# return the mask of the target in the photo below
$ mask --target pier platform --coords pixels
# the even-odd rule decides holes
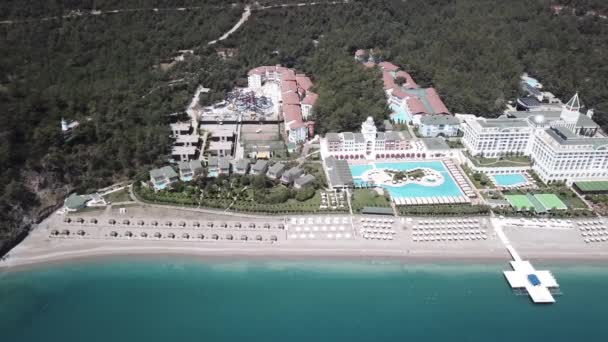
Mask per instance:
[[[529,261],[520,261],[511,261],[511,265],[514,271],[504,271],[504,275],[512,289],[525,289],[533,302],[538,304],[549,303],[554,303],[555,301],[550,289],[557,289],[559,286],[555,278],[550,271],[542,270],[536,270]]]

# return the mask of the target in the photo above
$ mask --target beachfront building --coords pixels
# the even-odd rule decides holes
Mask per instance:
[[[163,190],[171,186],[171,185],[179,180],[178,174],[174,170],[171,166],[165,166],[159,169],[154,169],[150,171],[150,181],[152,185],[154,190],[157,191]]]
[[[324,168],[328,182],[329,187],[334,190],[340,190],[354,187],[354,182],[352,174],[349,166],[347,161],[342,159],[338,159],[332,156],[330,156],[324,159]]]
[[[410,139],[409,133],[396,131],[386,132],[378,132],[372,117],[368,117],[366,121],[362,123],[360,132],[327,133],[325,137],[321,139],[320,144],[321,155],[324,160],[329,157],[333,157],[337,159],[351,159],[349,160],[364,159],[372,160],[379,159],[402,158],[425,158],[426,156],[423,144]]]
[[[438,114],[430,114],[432,115],[427,115],[420,118],[420,123],[418,127],[420,135],[427,137],[436,137],[441,136],[450,137],[458,135],[460,124],[459,120],[452,115]]]
[[[495,119],[473,118],[465,119],[462,126],[464,133],[462,143],[472,156],[500,157],[510,153],[528,155],[533,162],[532,168],[544,182],[563,181],[570,183],[577,181],[604,179],[608,177],[608,138],[598,134],[600,128],[592,119],[593,111],[589,111],[587,115],[580,113],[581,104],[577,93],[567,104],[563,105],[561,111],[538,111],[512,112],[502,117]]]
[[[280,104],[280,110],[284,119],[285,135],[286,141],[292,152],[295,148],[293,147],[305,142],[308,138],[311,125],[309,119],[312,113],[312,109],[319,96],[311,91],[313,84],[310,78],[303,74],[298,74],[292,69],[277,65],[275,66],[260,66],[249,71],[248,76],[248,87],[254,91],[261,89],[268,82],[276,84],[276,93],[273,97],[277,99]]]
[[[180,180],[186,182],[190,181],[199,175],[203,173],[203,167],[201,161],[197,160],[193,160],[188,162],[180,162],[178,165],[179,174]]]

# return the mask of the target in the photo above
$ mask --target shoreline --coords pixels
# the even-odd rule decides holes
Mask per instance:
[[[505,269],[508,269],[511,258],[500,251],[484,251],[476,253],[466,251],[439,253],[432,250],[422,250],[414,251],[373,249],[369,250],[356,250],[345,248],[320,248],[276,247],[244,249],[237,246],[192,247],[176,246],[131,246],[103,246],[53,253],[41,253],[30,257],[18,256],[0,262],[0,273],[22,271],[41,267],[83,263],[116,259],[147,260],[158,258],[184,258],[202,262],[215,261],[342,261],[399,262],[405,264],[504,264]],[[530,254],[529,259],[539,264],[555,263],[573,265],[583,262],[581,266],[608,265],[608,255],[554,252]]]

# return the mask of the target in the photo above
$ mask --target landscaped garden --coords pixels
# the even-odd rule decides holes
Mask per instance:
[[[364,207],[390,207],[390,202],[386,195],[381,195],[373,189],[354,189],[353,196],[351,203],[353,211],[359,213]]]
[[[447,204],[445,205],[431,205],[409,206],[402,206],[398,207],[399,213],[401,215],[410,216],[455,216],[478,215],[489,215],[491,207],[483,205],[453,204]]]
[[[486,174],[479,172],[475,172],[465,165],[462,166],[462,167],[467,176],[473,184],[477,189],[494,189],[495,187],[494,183],[490,179]]]
[[[467,151],[466,155],[473,163],[476,167],[521,167],[530,166],[532,163],[529,157],[524,155],[520,153],[514,153],[508,152],[503,156],[496,158],[488,158],[481,156],[471,156]]]

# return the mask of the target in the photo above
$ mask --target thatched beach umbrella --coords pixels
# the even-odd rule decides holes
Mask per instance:
[[[141,237],[145,238],[149,235],[145,232],[142,232],[140,235]]]
[[[284,229],[285,228],[284,224],[280,223],[282,224],[278,224],[278,229]]]
[[[173,233],[169,233],[167,236],[167,237],[172,239],[175,238],[175,234]]]
[[[125,225],[129,225],[130,223],[131,222],[127,219],[123,220],[122,224]]]
[[[98,222],[98,221],[96,218],[92,218],[90,221],[90,223],[95,224],[99,223]]]
[[[65,223],[71,223],[71,221],[72,221],[70,217],[65,217],[64,220]]]
[[[186,222],[184,221],[180,221],[179,224],[179,226],[184,227],[186,226]]]
[[[114,219],[109,219],[108,222],[111,226],[112,225],[116,224],[116,220]]]
[[[163,235],[159,232],[156,232],[154,235],[155,238],[161,238],[162,236]]]
[[[51,235],[54,236],[55,236],[59,235],[59,231],[55,229],[51,231]]]
[[[62,235],[70,235],[70,231],[66,229],[67,230],[63,230],[62,232]]]
[[[221,229],[222,228],[227,228],[227,223],[223,222],[220,224]]]
[[[271,225],[269,223],[265,223],[264,226],[265,229],[270,229]]]
[[[204,234],[198,234],[197,238],[203,240],[205,238]]]
[[[271,242],[272,241],[277,241],[277,236],[273,235],[270,237]]]
[[[136,223],[141,226],[145,225],[145,222],[142,220],[140,220]]]
[[[158,222],[156,221],[152,221],[150,224],[153,226],[158,226]]]
[[[166,221],[165,224],[165,226],[169,226],[168,227],[172,226],[172,222],[170,221]]]
[[[182,236],[182,238],[186,239],[190,239],[188,238],[190,237],[188,233],[183,233]]]
[[[233,235],[231,234],[227,234],[226,237],[227,240],[233,240]]]
[[[262,239],[263,239],[261,235],[257,235],[256,238],[257,241],[262,241]]]
[[[255,223],[250,223],[249,226],[249,228],[255,228],[256,227]]]
[[[78,223],[82,223],[81,224],[85,222],[84,218],[78,217],[80,218],[77,218],[76,222]]]
[[[111,237],[117,237],[118,235],[119,234],[115,231],[112,231],[110,234]]]
[[[130,231],[126,231],[128,232],[125,232],[125,236],[130,237],[134,236],[132,235],[134,234]]]
[[[200,227],[200,223],[197,221],[196,221],[192,223],[192,226],[196,227]]]
[[[248,236],[246,235],[242,235],[241,238],[241,240],[245,241],[248,240]]]
[[[207,222],[206,226],[210,228],[214,226],[213,222],[209,222],[211,221]]]
[[[78,230],[77,233],[79,236],[84,236],[86,234],[84,230]]]
[[[213,234],[212,237],[212,239],[217,240],[219,239],[219,235],[217,234]]]
[[[238,222],[234,224],[234,227],[238,228],[242,228],[240,227],[242,226],[240,222]]]

